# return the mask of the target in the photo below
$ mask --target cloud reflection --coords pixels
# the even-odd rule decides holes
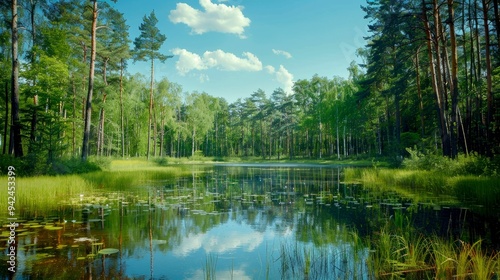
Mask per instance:
[[[250,252],[254,250],[265,240],[264,233],[253,230],[249,225],[232,222],[227,223],[214,228],[205,233],[190,234],[185,238],[182,241],[179,246],[173,249],[173,254],[177,256],[186,256],[197,250],[202,249],[207,253],[225,253],[232,250],[241,249],[248,252]]]
[[[247,275],[246,274],[244,270],[226,270],[224,271],[217,271],[215,276],[214,279],[223,279],[221,280],[230,279],[249,280],[253,278]],[[197,269],[194,273],[191,278],[185,278],[188,280],[194,280],[205,279],[205,272],[201,269]]]

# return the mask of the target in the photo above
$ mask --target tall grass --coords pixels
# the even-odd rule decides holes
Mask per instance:
[[[436,237],[424,237],[419,235],[402,233],[398,234],[392,234],[387,230],[382,230],[379,235],[372,244],[373,249],[368,261],[371,269],[377,278],[386,279],[479,279],[496,279],[498,277],[500,260],[498,253],[487,253],[481,247],[481,240],[471,245],[460,241],[455,243]]]
[[[408,196],[415,196],[415,194],[428,193],[436,195],[450,195],[454,196],[463,203],[475,205],[483,205],[485,209],[498,209],[500,202],[500,177],[483,177],[470,175],[466,176],[449,176],[444,173],[424,170],[391,169],[369,168],[346,168],[344,171],[344,180],[347,182],[360,182],[365,186],[371,188],[396,190]]]
[[[466,202],[470,202],[482,204],[487,208],[498,207],[500,206],[500,178],[496,177],[488,177],[466,176],[460,176],[448,180],[448,183],[453,187],[455,195],[462,201]]]
[[[16,177],[15,208],[15,214],[20,215],[26,212],[37,213],[42,215],[47,214],[50,210],[57,209],[57,207],[72,198],[78,197],[83,193],[90,193],[93,186],[78,175],[67,175],[63,176],[48,176],[26,177]],[[1,213],[7,213],[7,190],[0,193],[0,205]],[[7,182],[7,177],[0,177],[0,180]]]
[[[204,278],[207,280],[215,280],[216,278],[217,266],[218,256],[213,254],[208,254],[206,257],[205,266],[203,272],[204,270]]]
[[[344,180],[347,182],[360,182],[369,187],[376,187],[380,188],[389,187],[401,187],[413,191],[420,191],[431,192],[435,194],[441,194],[450,193],[451,187],[448,182],[448,176],[430,171],[418,170],[419,171],[401,169],[359,168],[346,168],[344,171]]]
[[[155,184],[162,184],[162,180],[167,180],[176,176],[186,175],[191,171],[182,166],[168,167],[161,167],[153,163],[142,160],[136,160],[130,161],[121,160],[111,162],[109,171],[101,171],[81,174],[52,176],[16,177],[15,206],[16,211],[13,211],[18,215],[49,215],[63,205],[79,199],[81,193],[87,197],[96,193],[100,193],[108,191],[136,191],[139,189],[146,190],[143,186],[152,186]],[[7,216],[8,201],[7,196],[9,195],[6,190],[0,193],[0,216]],[[3,182],[7,182],[7,177],[0,177]]]

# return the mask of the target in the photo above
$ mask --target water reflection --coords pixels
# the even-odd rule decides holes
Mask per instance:
[[[366,263],[369,252],[362,239],[371,235],[388,219],[409,221],[424,232],[437,232],[445,235],[458,236],[463,240],[492,235],[487,229],[495,228],[491,223],[483,220],[483,227],[473,227],[480,217],[463,208],[436,204],[433,198],[422,198],[417,202],[396,192],[368,190],[359,185],[341,183],[341,169],[335,167],[289,166],[222,165],[194,167],[190,176],[144,182],[135,192],[107,192],[74,197],[75,202],[58,205],[51,217],[27,217],[18,232],[20,264],[15,278],[70,279],[293,279],[369,279],[371,274]],[[119,253],[109,255],[99,254],[103,248],[117,248]],[[1,277],[7,277],[7,269],[2,267]]]

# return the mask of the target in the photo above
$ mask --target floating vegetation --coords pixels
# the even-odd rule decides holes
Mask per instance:
[[[78,237],[80,238],[76,238],[75,237],[74,242],[94,242],[98,240],[94,238],[82,237]]]
[[[57,226],[45,226],[44,229],[53,231],[54,230],[59,230],[63,229],[63,227]]]
[[[118,249],[110,248],[105,248],[107,249],[102,249],[98,251],[98,254],[105,255],[109,255],[114,254],[119,252],[119,250]]]
[[[54,191],[58,198],[48,207],[39,211],[28,207],[18,212],[25,220],[15,229],[21,250],[20,262],[32,261],[24,266],[23,277],[54,279],[55,267],[74,273],[73,278],[83,278],[87,270],[97,279],[112,270],[119,276],[110,279],[127,279],[127,267],[131,267],[140,253],[142,257],[150,257],[155,276],[161,271],[161,277],[173,279],[209,279],[229,277],[236,279],[400,279],[453,279],[465,273],[497,277],[500,261],[494,250],[497,240],[492,238],[475,245],[476,239],[493,237],[496,227],[476,214],[475,207],[461,204],[450,193],[444,196],[416,187],[392,186],[376,183],[377,188],[365,187],[361,181],[340,180],[341,171],[331,168],[280,169],[250,168],[236,171],[230,168],[209,168],[197,169],[188,176],[171,176],[168,171],[153,170],[153,174],[140,174],[121,169],[123,174],[88,174],[80,176],[89,189],[74,191]],[[390,175],[380,171],[364,173],[375,178],[396,182],[428,182],[432,185],[441,179],[422,180],[407,173]],[[186,258],[198,257],[206,252],[195,277],[191,275],[192,267],[184,267]],[[4,247],[10,235],[8,220],[4,219],[0,224],[5,225],[0,234],[4,238],[0,245]],[[166,255],[175,261],[158,266],[157,254]],[[133,277],[148,278],[150,274],[146,265]],[[467,187],[473,183],[460,186],[466,198]],[[472,228],[474,221],[481,221],[482,227]],[[480,188],[487,189],[488,180]],[[45,265],[47,270],[36,268]],[[492,211],[484,204],[485,211]]]

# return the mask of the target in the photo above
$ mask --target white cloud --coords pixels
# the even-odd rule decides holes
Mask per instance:
[[[247,225],[226,224],[213,228],[205,233],[189,233],[172,252],[177,256],[186,256],[197,250],[202,249],[208,254],[213,253],[225,253],[240,248],[248,252],[252,252],[263,243],[265,237],[263,233],[254,230]],[[237,230],[232,230],[236,226]],[[228,227],[232,227],[231,231]]]
[[[192,70],[202,70],[207,68],[202,59],[198,54],[192,53],[184,49],[181,49],[177,48],[172,50],[172,53],[177,56],[179,56],[179,58],[176,64],[176,68],[181,75],[185,75],[187,73]]]
[[[236,71],[242,70],[247,71],[258,71],[262,70],[262,64],[258,58],[253,54],[249,52],[244,52],[242,56],[246,58],[240,58],[235,55],[231,53],[227,53],[219,49],[213,52],[206,51],[203,56],[205,61],[209,67],[215,67],[221,69],[221,70]]]
[[[202,70],[210,68],[214,68],[227,71],[262,71],[262,63],[255,55],[249,52],[244,52],[241,58],[231,53],[228,53],[221,50],[211,51],[207,51],[201,56],[183,49],[176,48],[172,50],[172,54],[179,56],[179,59],[176,64],[176,68],[181,75],[184,75],[192,70]]]
[[[283,86],[284,91],[289,94],[291,94],[293,85],[294,84],[293,79],[294,78],[292,74],[288,72],[288,70],[281,65],[280,66],[279,70],[276,71],[276,77],[277,81],[281,83]]]
[[[280,83],[282,87],[287,94],[291,94],[294,82],[293,80],[294,78],[292,74],[282,65],[281,64],[278,70],[277,70],[272,66],[267,65],[269,66],[265,66],[265,68],[268,72],[270,74],[274,76],[276,80]]]
[[[268,72],[270,74],[274,74],[275,72],[275,68],[272,66],[268,65],[266,66],[265,67],[265,68]]]
[[[272,49],[273,53],[277,55],[282,55],[286,57],[288,59],[292,58],[292,55],[288,52],[281,50]]]
[[[169,17],[170,21],[176,24],[179,23],[183,23],[189,26],[195,34],[201,34],[212,31],[226,33],[237,34],[242,38],[244,38],[244,29],[250,25],[250,19],[244,16],[242,11],[244,7],[238,6],[230,6],[223,4],[216,4],[211,2],[211,0],[200,0],[200,4],[204,10],[202,11],[194,8],[185,3],[178,3],[175,10],[170,11]]]

